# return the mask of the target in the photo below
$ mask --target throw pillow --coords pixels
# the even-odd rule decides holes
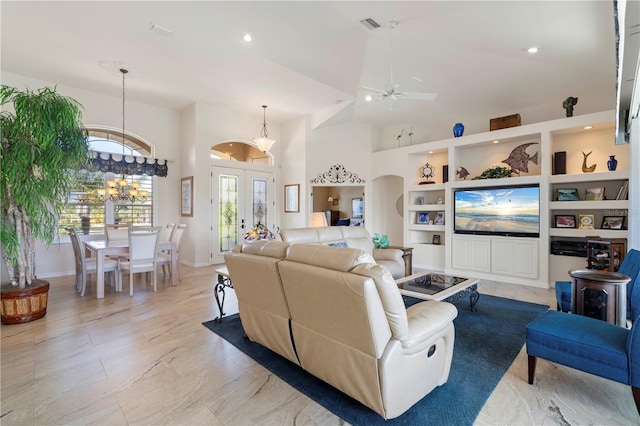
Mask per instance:
[[[328,246],[333,247],[347,248],[348,247],[346,242],[345,241],[341,241],[339,242],[333,243],[329,243]]]
[[[338,219],[336,226],[350,226],[350,219],[348,218],[344,219]]]

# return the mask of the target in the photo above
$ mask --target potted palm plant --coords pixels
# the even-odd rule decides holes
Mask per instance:
[[[35,244],[36,238],[50,245],[56,236],[58,215],[66,200],[72,181],[69,169],[77,169],[87,161],[88,142],[86,129],[82,125],[82,106],[74,99],[59,95],[55,88],[48,88],[19,90],[10,86],[2,85],[0,89],[0,114],[1,144],[0,151],[1,211],[0,234],[2,245],[2,253],[7,272],[0,291],[2,304],[2,323],[26,322],[45,316],[49,282],[35,278]]]

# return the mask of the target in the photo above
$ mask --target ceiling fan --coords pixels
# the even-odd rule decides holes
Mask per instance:
[[[390,82],[389,89],[386,90],[365,86],[360,89],[372,92],[379,94],[376,97],[372,97],[366,101],[369,103],[386,99],[390,101],[395,101],[403,99],[409,100],[432,101],[436,99],[437,93],[410,92],[404,92],[399,90],[399,84],[394,83],[393,68],[393,29],[398,25],[398,21],[389,21],[388,24],[390,35]]]

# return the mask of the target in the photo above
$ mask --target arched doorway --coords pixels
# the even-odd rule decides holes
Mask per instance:
[[[234,140],[219,143],[211,147],[211,189],[212,209],[211,213],[212,223],[212,253],[211,264],[224,263],[223,254],[230,250],[243,239],[244,234],[259,223],[271,229],[275,227],[276,214],[274,189],[275,183],[275,173],[272,154],[258,150],[253,142],[241,140]]]

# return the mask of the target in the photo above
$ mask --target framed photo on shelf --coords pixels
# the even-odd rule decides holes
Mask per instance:
[[[429,213],[427,212],[418,212],[417,215],[417,223],[420,224],[428,224],[429,222]]]
[[[557,188],[556,191],[556,201],[580,201],[580,197],[576,188]]]
[[[576,219],[575,215],[555,215],[555,227],[558,228],[576,228]]]
[[[440,245],[441,242],[440,235],[436,234],[432,236],[432,244],[435,245]]]
[[[443,212],[437,212],[436,216],[434,220],[434,224],[437,225],[444,225],[445,217],[445,213]]]
[[[594,200],[598,201],[604,199],[604,195],[605,189],[604,187],[595,187],[593,188],[589,188],[585,189],[585,200],[593,201]]]
[[[419,205],[423,205],[425,200],[424,201],[424,197],[420,196],[421,197],[416,197],[415,204]]]
[[[594,215],[584,215],[580,214],[578,218],[578,229],[595,229],[594,226],[594,222],[595,220]]]
[[[624,222],[626,216],[604,216],[602,224],[601,229],[609,229],[620,230],[624,229]]]

